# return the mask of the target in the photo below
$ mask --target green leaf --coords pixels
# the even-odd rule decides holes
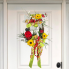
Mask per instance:
[[[37,32],[40,33],[40,31]]]
[[[24,37],[23,33],[22,33],[18,35],[18,37],[23,38],[24,38]]]
[[[42,33],[39,33],[39,36],[42,37]]]
[[[33,35],[31,39],[34,40],[35,39]]]
[[[46,38],[50,41],[51,41],[53,40]]]
[[[23,35],[24,36],[25,36],[24,32]]]
[[[43,39],[43,43],[45,43],[45,40],[47,39]]]
[[[34,27],[38,27],[38,24],[35,24]]]
[[[36,14],[31,14],[31,16],[34,16]]]
[[[44,43],[45,49],[47,45],[50,45],[48,43]]]
[[[31,23],[30,23],[26,25],[28,29],[30,26],[31,28]]]
[[[43,47],[45,45],[42,43],[39,44]]]
[[[46,43],[44,43],[48,45],[50,44]]]

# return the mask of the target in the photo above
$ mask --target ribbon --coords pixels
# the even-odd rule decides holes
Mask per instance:
[[[38,42],[40,38],[39,36],[36,41],[36,43],[34,47],[35,48],[32,48],[31,52],[34,52],[31,54],[32,58],[30,58],[30,60],[29,67],[32,68],[33,60],[34,60],[34,56],[38,57],[37,58],[37,63],[40,68],[41,68],[41,61],[40,56],[38,52],[39,50],[38,46]],[[37,46],[37,55],[35,55],[35,50]]]
[[[38,45],[38,42],[40,38],[39,35],[36,41],[36,43],[34,47],[34,54],[35,54],[35,50]],[[38,47],[37,49],[37,55],[38,55]],[[37,57],[38,59],[38,56],[35,55]]]
[[[38,45],[38,43],[36,43],[34,47],[34,55],[37,57],[35,54],[35,50]]]

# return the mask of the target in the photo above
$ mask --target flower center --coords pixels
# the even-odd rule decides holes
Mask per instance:
[[[32,42],[29,43],[32,44]]]
[[[45,35],[44,36],[45,38]]]

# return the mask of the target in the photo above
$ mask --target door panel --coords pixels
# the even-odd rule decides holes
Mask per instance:
[[[56,64],[57,62],[61,62],[61,4],[8,4],[8,69],[19,69],[24,68],[22,69],[26,68],[29,69],[29,65],[28,67],[29,64],[31,51],[31,47],[30,47],[25,43],[20,40],[17,35],[24,31],[25,33],[26,23],[25,25],[24,21],[26,17],[24,16],[28,14],[27,13],[26,11],[30,11],[32,13],[38,12],[40,13],[44,13],[46,12],[48,16],[47,15],[47,19],[46,23],[52,28],[46,28],[45,26],[45,31],[46,33],[48,30],[49,35],[49,39],[52,41],[46,41],[50,44],[46,47],[46,50],[44,46],[43,51],[41,57],[41,61],[42,69],[57,69]],[[34,59],[32,68],[36,68],[39,69],[39,67],[37,65],[37,58],[35,57]],[[60,67],[59,69],[61,69]]]

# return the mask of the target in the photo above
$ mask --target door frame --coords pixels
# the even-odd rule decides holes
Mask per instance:
[[[0,69],[4,69],[3,68],[2,64],[3,66],[3,60],[4,56],[3,58],[3,51],[4,53],[3,48],[3,38],[4,40],[3,35],[3,7],[2,9],[3,4],[1,0],[0,3]]]
[[[6,0],[8,1],[4,0],[3,1],[3,28],[4,28],[3,32],[3,36],[4,38],[2,43],[5,44],[3,46],[4,50],[3,51],[4,53],[1,52],[3,55],[4,56],[2,62],[3,60],[3,65],[2,63],[3,69],[8,69],[8,53],[7,55],[8,51],[8,48],[7,50],[8,46],[8,7],[7,9],[9,3],[10,4],[15,4],[13,3],[18,4],[23,3],[21,4],[30,3],[39,3],[52,4],[58,4],[56,3],[61,4],[62,9],[61,12],[62,10],[62,14],[61,17],[62,15],[62,20],[61,21],[62,25],[61,30],[62,30],[61,34],[62,34],[61,38],[62,42],[61,44],[62,48],[62,69],[67,69],[66,64],[67,64],[66,59],[66,52],[67,54],[66,49],[66,33],[65,35],[66,27],[66,0],[61,1],[63,0],[55,0],[57,1],[51,0],[40,0],[42,1],[36,0],[34,1],[30,0],[26,1],[28,0]],[[67,32],[68,32],[68,31],[67,30]],[[67,60],[68,60],[68,59],[67,58]]]

